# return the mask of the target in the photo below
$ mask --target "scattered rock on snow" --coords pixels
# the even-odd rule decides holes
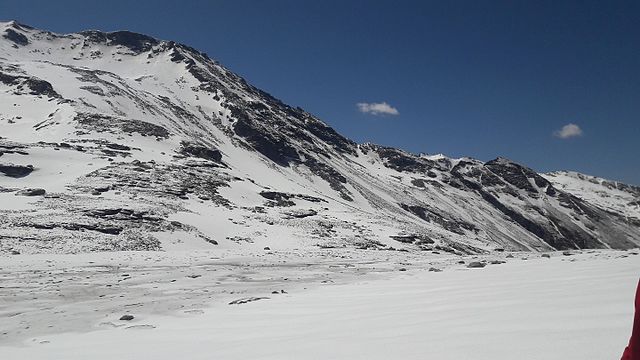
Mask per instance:
[[[312,209],[306,209],[308,210],[300,209],[302,210],[297,210],[289,211],[285,213],[288,216],[292,218],[303,218],[312,216],[317,215],[317,211],[316,211]]]
[[[267,297],[246,297],[248,298],[243,298],[234,300],[230,302],[229,301],[229,305],[234,305],[245,304],[247,303],[265,299],[270,299]]]
[[[470,262],[467,266],[467,268],[482,268],[486,266],[486,264],[481,262],[479,262],[475,261],[477,262]]]

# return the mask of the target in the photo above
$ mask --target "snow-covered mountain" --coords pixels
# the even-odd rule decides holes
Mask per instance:
[[[638,221],[640,220],[640,187],[626,184],[597,177],[582,174],[575,172],[561,171],[541,174],[557,188],[570,193],[609,212]]]
[[[418,156],[390,147],[354,143],[302,109],[286,105],[191,47],[126,31],[111,32],[89,31],[64,35],[39,30],[14,22],[0,23],[0,253],[71,252],[110,250],[206,249],[214,246],[283,249],[342,246],[384,250],[415,250],[463,253],[476,253],[494,249],[541,251],[555,249],[637,247],[640,243],[639,188],[573,173],[540,174],[501,157],[485,163],[471,158],[451,159],[444,156]]]

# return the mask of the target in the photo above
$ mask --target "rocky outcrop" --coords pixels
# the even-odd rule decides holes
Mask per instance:
[[[208,147],[194,143],[191,143],[183,141],[181,144],[180,154],[181,153],[188,156],[193,156],[207,160],[215,162],[220,163],[222,159],[222,153],[218,150],[214,148]]]
[[[16,178],[21,178],[29,175],[34,171],[34,167],[31,165],[25,165],[3,164],[0,163],[0,172],[6,176]]]
[[[29,41],[27,37],[23,34],[14,30],[15,29],[9,28],[7,29],[6,29],[3,35],[3,38],[7,39],[15,44],[20,46],[24,46],[29,44]]]

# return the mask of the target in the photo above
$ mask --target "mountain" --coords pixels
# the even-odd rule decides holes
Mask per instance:
[[[250,84],[204,54],[188,46],[126,31],[104,32],[94,30],[71,34],[56,34],[13,22],[0,23],[0,253],[83,252],[91,251],[196,249],[243,247],[281,249],[344,247],[384,250],[415,250],[472,254],[495,250],[545,251],[554,249],[631,248],[640,245],[639,188],[573,173],[541,174],[502,157],[485,163],[474,159],[410,154],[402,150],[371,144],[358,144],[342,136],[319,119],[300,108],[290,106]]]

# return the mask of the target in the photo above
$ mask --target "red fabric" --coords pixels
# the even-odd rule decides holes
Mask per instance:
[[[622,360],[640,360],[640,299],[640,280],[636,291],[635,302],[635,313],[633,326],[632,330],[632,334],[630,339],[629,344],[623,353]]]

